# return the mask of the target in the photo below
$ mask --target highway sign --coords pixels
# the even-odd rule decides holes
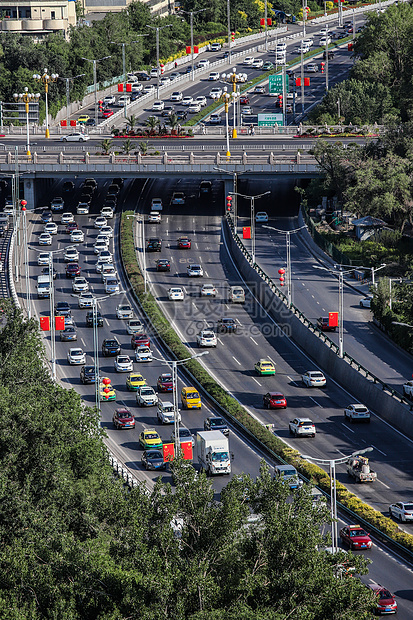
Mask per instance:
[[[258,114],[258,126],[283,126],[283,113],[273,113],[271,114]]]
[[[269,76],[269,94],[279,93],[281,94],[283,90],[282,75],[283,74],[275,74],[277,75],[273,75]],[[286,92],[289,92],[289,77],[290,76],[286,75],[286,83],[285,81]]]

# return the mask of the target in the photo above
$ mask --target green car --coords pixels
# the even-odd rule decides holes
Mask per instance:
[[[255,369],[259,376],[260,375],[275,375],[275,366],[270,360],[262,359],[255,364]]]
[[[140,433],[139,438],[139,443],[143,449],[162,449],[163,443],[159,435],[154,428],[150,429],[146,429]]]
[[[273,63],[269,61],[265,61],[262,67],[262,70],[265,71],[272,70],[274,67]]]

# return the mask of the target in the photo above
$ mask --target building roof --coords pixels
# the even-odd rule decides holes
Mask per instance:
[[[375,218],[371,216],[366,216],[352,221],[352,225],[368,228],[381,227],[386,225],[386,223],[382,220],[378,218]]]

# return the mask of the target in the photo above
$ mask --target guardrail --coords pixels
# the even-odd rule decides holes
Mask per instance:
[[[330,339],[325,333],[320,330],[296,307],[292,303],[289,307],[287,297],[276,284],[253,260],[251,255],[248,251],[235,231],[231,214],[227,214],[226,218],[234,240],[239,248],[250,265],[258,274],[271,290],[297,318],[327,346],[337,355],[339,354],[339,346]],[[402,404],[408,406],[411,412],[413,409],[413,403],[402,394],[377,377],[350,355],[344,352],[343,359],[366,379],[374,384],[381,386],[382,391],[385,392]]]

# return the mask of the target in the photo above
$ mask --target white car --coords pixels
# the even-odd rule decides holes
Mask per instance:
[[[180,426],[178,431],[179,437],[180,442],[186,442],[191,440],[193,448],[195,445],[195,441],[193,436],[188,428],[184,426]],[[175,431],[173,431],[171,435],[171,441],[174,442],[175,440]]]
[[[109,95],[105,97],[103,101],[105,108],[106,106],[115,105],[116,101],[116,97],[113,95]]]
[[[132,335],[136,333],[140,333],[144,331],[144,327],[142,323],[139,319],[133,318],[131,318],[128,322],[126,328],[126,330],[127,334]]]
[[[158,402],[158,397],[154,389],[150,386],[144,385],[146,386],[140,386],[137,391],[136,396],[136,401],[138,406],[156,406]]]
[[[276,46],[276,52],[286,52],[287,47],[286,44],[287,43],[278,43]]]
[[[222,120],[220,115],[218,114],[211,114],[209,118],[209,123],[212,124],[216,125],[221,124]]]
[[[199,104],[202,108],[203,107],[207,105],[207,100],[205,96],[198,96],[197,98],[196,96],[195,102]]]
[[[132,307],[128,304],[121,304],[117,306],[116,311],[116,315],[118,319],[129,319],[133,318],[133,311]]]
[[[198,347],[217,347],[217,339],[216,335],[213,331],[209,329],[205,329],[200,331],[197,336],[197,343]]]
[[[321,38],[320,37],[319,46],[325,46],[331,44],[332,39],[328,36],[325,36]]]
[[[216,297],[217,293],[217,291],[214,285],[212,284],[207,284],[209,283],[202,285],[200,292],[200,296],[211,296]]]
[[[110,242],[110,238],[107,236],[100,233],[99,233],[95,240],[95,244],[98,242],[103,242],[106,246],[107,249],[108,247]]]
[[[253,109],[249,106],[244,106],[241,111],[242,115],[245,116],[253,116],[254,114]]]
[[[295,437],[302,436],[308,436],[315,437],[316,433],[316,429],[314,424],[311,419],[307,418],[296,418],[289,422],[289,431],[291,435],[292,433]]]
[[[106,250],[108,246],[108,243],[104,240],[97,240],[94,245],[94,252],[95,254],[99,254],[102,250]]]
[[[152,84],[148,85],[147,85],[143,88],[142,93],[143,95],[153,93],[155,89],[155,86]]]
[[[312,38],[307,38],[309,39],[305,39],[302,41],[302,45],[307,47],[309,48],[313,46],[314,42]]]
[[[369,296],[366,297],[361,299],[360,298],[359,304],[361,308],[366,308],[370,309],[371,307],[371,302],[373,298]]]
[[[186,106],[190,106],[193,102],[193,97],[189,96],[185,96],[182,100],[182,105]]]
[[[118,355],[115,360],[114,365],[116,372],[133,372],[133,360],[128,356],[130,355]]]
[[[74,215],[73,214],[69,212],[66,212],[61,215],[61,224],[64,225],[75,221]]]
[[[101,216],[107,219],[113,219],[114,215],[113,209],[112,208],[108,206],[104,206],[101,210]]]
[[[98,260],[95,267],[97,273],[102,273],[103,268],[107,266],[108,264],[104,262],[102,262]],[[114,267],[113,264],[112,266]]]
[[[151,362],[152,360],[152,352],[149,347],[145,345],[140,345],[142,346],[137,347],[135,351],[135,358],[137,362]]]
[[[209,45],[209,51],[217,51],[221,50],[222,47],[220,43],[218,42],[214,42]]]
[[[92,308],[93,306],[94,295],[90,292],[88,291],[80,294],[78,300],[78,307],[82,309],[88,308]]]
[[[221,87],[216,87],[210,90],[209,97],[215,100],[220,98],[221,97],[223,92]]]
[[[205,68],[209,67],[210,63],[211,62],[207,59],[201,59],[198,63],[197,67],[200,68]]]
[[[76,213],[79,215],[88,215],[89,213],[90,207],[88,203],[83,202],[79,202],[76,209]]]
[[[78,250],[74,247],[72,246],[68,246],[70,247],[67,247],[65,252],[64,255],[64,261],[67,262],[77,262],[79,259],[79,254]]]
[[[151,223],[160,223],[161,221],[161,215],[159,211],[151,211],[148,217],[148,222]]]
[[[269,218],[268,219],[268,214],[265,212],[257,212],[255,218],[256,222],[268,222]]]
[[[131,100],[129,95],[123,95],[121,96],[120,96],[117,102],[117,106],[120,107],[122,107],[129,104]]]
[[[172,72],[174,73],[171,73],[169,77],[170,77],[170,81],[172,81],[176,79],[180,78],[180,73],[176,72]]]
[[[191,113],[199,113],[201,110],[201,105],[198,103],[192,103],[188,108],[188,112]]]
[[[160,198],[153,198],[151,201],[151,211],[162,211],[163,207],[162,199]]]
[[[151,78],[157,78],[159,73],[159,68],[152,68],[149,74]]]
[[[37,263],[39,266],[49,265],[51,253],[47,252],[42,252],[38,254],[38,258]]]
[[[211,72],[209,75],[208,80],[211,81],[218,81],[220,78],[220,73],[216,72]]]
[[[86,355],[81,348],[70,348],[67,354],[67,360],[70,365],[84,365],[86,362]]]
[[[252,64],[251,66],[258,69],[262,68],[263,64],[264,64],[262,59],[255,59]]]
[[[106,278],[105,281],[105,293],[109,295],[112,294],[118,294],[120,291],[120,287],[119,283],[116,278]]]
[[[84,241],[84,234],[82,230],[75,230],[70,233],[70,241],[73,243],[83,243]]]
[[[397,519],[401,522],[413,521],[413,502],[411,501],[409,502],[398,502],[389,506],[389,513],[391,517]]]
[[[319,72],[319,70],[318,65],[314,64],[308,64],[305,69],[307,73],[315,73]]]
[[[202,277],[203,275],[203,270],[200,264],[189,264],[187,268],[187,275],[190,277]]]
[[[157,100],[159,101],[154,101],[151,109],[153,110],[151,111],[163,111],[165,106],[164,102]]]
[[[44,232],[53,235],[57,234],[58,230],[57,224],[53,222],[48,222],[50,223],[45,224],[44,228]]]
[[[158,400],[157,417],[161,424],[174,424],[174,407],[172,402],[168,401],[162,401]],[[178,411],[178,421],[180,423],[181,417]]]
[[[102,228],[102,227],[107,225],[107,220],[105,217],[101,216],[100,216],[95,219],[94,226],[96,228]]]
[[[184,301],[184,292],[182,288],[178,287],[171,287],[168,291],[168,299],[174,301]]]
[[[113,228],[110,226],[104,226],[100,228],[100,234],[108,237],[111,238],[113,237]]]
[[[108,278],[116,278],[117,276],[116,270],[113,264],[109,263],[104,263],[101,268],[101,279],[104,284]]]
[[[78,276],[73,279],[72,284],[72,291],[75,293],[83,293],[89,291],[89,284],[85,277],[81,276]]]
[[[371,416],[370,411],[365,405],[361,404],[349,404],[344,411],[345,419],[349,418],[350,422],[359,421],[364,421],[369,423]]]
[[[323,387],[326,385],[326,381],[325,377],[322,372],[318,371],[308,371],[302,375],[302,380],[304,384],[308,387]]]
[[[310,48],[306,46],[301,46],[294,48],[294,53],[299,54],[301,54],[301,52],[304,54],[311,50],[310,49]]]
[[[42,233],[41,233],[39,237],[39,245],[51,245],[52,243],[52,236],[48,233],[44,233],[46,232]]]
[[[90,138],[87,134],[80,132],[74,132],[65,136],[62,136],[60,140],[64,142],[83,142],[89,140]]]
[[[251,66],[253,63],[255,59],[255,58],[251,56],[247,56],[244,58],[243,65],[247,66]]]
[[[102,249],[99,253],[98,258],[99,262],[104,263],[112,263],[113,260],[112,255],[110,251],[106,249]]]
[[[170,99],[171,102],[181,102],[183,98],[183,93],[179,91],[176,91],[171,94]]]

